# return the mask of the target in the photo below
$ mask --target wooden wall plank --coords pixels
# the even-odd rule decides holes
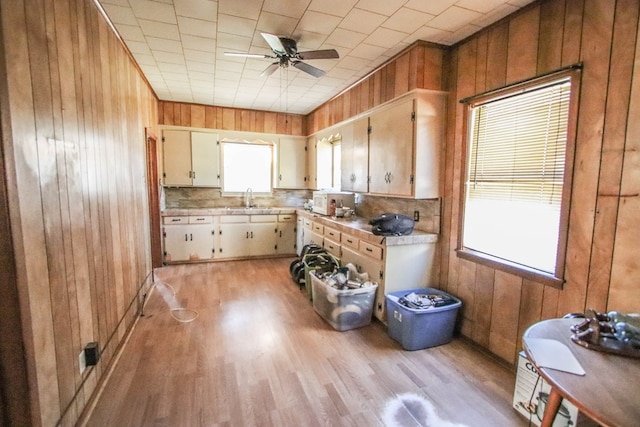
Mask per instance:
[[[475,325],[476,302],[474,297],[476,285],[476,264],[466,260],[459,260],[458,265],[459,268],[458,283],[456,294],[462,301],[463,305],[460,311],[461,323],[461,331],[466,336],[472,336]]]
[[[565,15],[565,21],[563,33],[562,58],[562,66],[568,66],[574,64],[580,61],[580,51],[582,40],[582,32],[584,9],[584,0],[567,0]]]
[[[513,18],[509,24],[509,35],[507,61],[507,82],[511,83],[527,79],[535,76],[536,70],[536,61],[538,48],[540,7],[535,7]]]
[[[640,217],[638,213],[640,209],[640,120],[636,119],[640,116],[640,45],[636,35],[636,45],[630,101],[624,151],[624,160],[621,179],[618,218],[616,225],[616,230],[609,295],[607,310],[617,310],[623,312],[637,312],[640,299],[640,261],[637,255],[637,232],[640,228]]]
[[[522,279],[508,273],[496,271],[495,276],[494,290],[492,306],[492,314],[489,349],[494,353],[510,363],[515,364],[517,352],[520,350],[519,322],[518,324],[521,298]]]
[[[495,89],[504,86],[506,82],[508,45],[509,37],[509,23],[505,22],[497,26],[493,27],[488,30],[487,60],[486,77],[486,84],[485,86],[487,90]]]
[[[473,306],[473,317],[475,320],[475,324],[470,336],[474,341],[489,349],[490,341],[490,336],[492,316],[495,274],[495,270],[486,266],[478,264],[476,267],[476,278]]]
[[[635,39],[628,34],[638,34],[638,14],[640,3],[636,0],[619,1],[620,5],[625,4],[616,8],[615,22],[612,45],[606,104],[602,152],[600,159],[600,172],[594,229],[594,234],[599,237],[593,241],[593,254],[589,272],[587,296],[585,307],[605,311],[607,306],[613,254],[621,182],[622,166],[624,156],[627,115],[629,107],[635,48]]]
[[[191,121],[190,126],[197,128],[206,128],[206,110],[204,105],[193,104],[189,107],[191,107]]]
[[[581,53],[581,59],[590,71],[583,73],[582,86],[589,89],[581,92],[574,171],[568,243],[567,272],[566,282],[558,305],[559,315],[563,313],[584,311],[590,259],[592,255],[592,244],[595,214],[595,206],[601,155],[610,55],[615,2],[586,1],[585,6]]]
[[[561,68],[562,58],[563,33],[566,2],[563,0],[557,0],[555,1],[542,3],[540,7],[540,23],[537,62],[537,70],[538,74],[542,74]]]

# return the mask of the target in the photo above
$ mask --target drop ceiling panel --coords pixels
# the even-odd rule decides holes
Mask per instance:
[[[533,0],[229,0],[98,0],[161,100],[210,104],[230,107],[264,109],[302,114],[308,113],[417,40],[451,45],[526,5]],[[325,77],[315,78],[293,67],[281,68],[266,79],[259,74],[275,60],[225,56],[223,52],[257,53],[263,55],[274,55],[260,32],[294,38],[299,52],[320,49],[336,49],[341,58],[303,61],[326,72]]]

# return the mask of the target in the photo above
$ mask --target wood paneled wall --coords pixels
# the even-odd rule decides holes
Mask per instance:
[[[0,191],[0,207],[8,205],[8,224],[3,224],[0,240],[3,256],[9,254],[10,259],[2,258],[2,285],[18,298],[19,307],[3,314],[21,319],[21,345],[17,346],[3,339],[0,345],[3,351],[14,351],[17,359],[26,365],[27,376],[14,375],[8,384],[3,376],[2,396],[28,389],[28,397],[19,393],[10,407],[3,405],[2,412],[4,425],[74,425],[136,318],[139,302],[139,290],[148,284],[148,276],[151,271],[146,183],[145,127],[157,125],[157,100],[94,4],[88,0],[16,0],[0,2],[2,33],[1,105],[3,166],[0,170],[6,175],[6,191]],[[80,374],[78,356],[86,344],[97,341],[101,351],[100,363]],[[16,406],[32,418],[26,423],[12,413]],[[3,370],[22,370],[18,361],[10,366],[3,366]],[[4,262],[9,262],[15,274],[6,274]],[[5,209],[0,218],[7,218]]]
[[[640,311],[640,268],[637,238],[640,228],[640,156],[638,148],[640,137],[640,59],[638,39],[639,0],[551,0],[537,3],[466,40],[452,50],[445,68],[451,76],[445,172],[445,196],[443,202],[443,233],[440,271],[442,287],[463,299],[462,333],[513,364],[521,347],[521,335],[527,327],[538,320],[561,316],[570,312],[581,312],[590,307],[599,310]],[[457,100],[578,62],[584,64],[578,116],[578,127],[564,288],[559,290],[464,260],[456,257],[464,159],[463,107]]]
[[[355,116],[417,88],[436,90],[444,90],[443,79],[443,63],[446,51],[445,47],[419,41],[410,46],[391,61],[348,90],[324,104],[307,116],[307,126],[308,134],[312,134]]]
[[[301,136],[306,136],[305,116],[292,114],[240,109],[224,107],[166,101],[158,101],[159,125],[167,125],[226,130],[281,134]]]

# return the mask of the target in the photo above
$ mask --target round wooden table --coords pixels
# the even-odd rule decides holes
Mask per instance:
[[[551,426],[563,397],[569,400],[584,414],[603,426],[631,427],[640,425],[640,359],[615,355],[585,348],[571,341],[570,326],[580,323],[582,319],[552,319],[536,323],[527,329],[523,337],[554,339],[566,345],[577,359],[586,373],[582,376],[538,366],[524,340],[524,349],[530,361],[551,387],[541,426]]]

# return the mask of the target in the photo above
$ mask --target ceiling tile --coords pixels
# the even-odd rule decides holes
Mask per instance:
[[[367,59],[370,60],[374,60],[380,57],[384,53],[386,49],[382,47],[364,44],[361,44],[353,50],[352,49],[351,55],[357,58]]]
[[[180,31],[182,34],[191,35],[210,38],[215,38],[217,33],[216,23],[209,21],[184,17],[177,17]]]
[[[496,8],[490,12],[484,15],[482,15],[477,19],[472,22],[473,24],[481,27],[485,27],[516,11],[518,8],[512,5],[505,4]]]
[[[206,38],[197,36],[189,35],[182,35],[181,38],[182,40],[182,44],[185,49],[198,50],[209,52],[215,52],[216,48],[216,40],[211,38]]]
[[[251,38],[235,35],[218,32],[217,37],[217,47],[225,50],[239,52],[248,52],[251,44]]]
[[[176,19],[175,10],[172,5],[164,4],[149,0],[130,0],[130,4],[136,17],[148,20],[171,24],[176,24]]]
[[[127,46],[132,53],[135,54],[141,53],[142,54],[151,55],[151,50],[148,45],[149,44],[145,43],[132,41],[131,42],[127,42]]]
[[[478,12],[454,6],[445,11],[441,14],[433,19],[428,24],[429,26],[435,28],[448,31],[455,31],[472,21],[479,18],[482,15]]]
[[[180,34],[177,25],[164,23],[140,19],[138,21],[145,36],[152,36],[167,39],[176,40],[180,40]]]
[[[220,13],[223,14],[236,16],[254,20],[258,19],[262,6],[263,0],[220,0],[218,8]]]
[[[238,35],[248,37],[252,37],[254,33],[256,27],[257,21],[252,19],[243,18],[229,15],[220,15],[220,19],[218,26],[219,31],[229,34]]]
[[[339,25],[339,27],[358,32],[369,34],[381,25],[387,18],[387,16],[378,14],[360,9],[353,9],[343,20]]]
[[[390,48],[405,39],[407,34],[389,29],[381,27],[374,31],[371,35],[364,40],[364,43],[372,45]]]
[[[310,10],[332,15],[343,17],[354,7],[358,0],[312,0],[311,4],[309,5],[308,10]]]
[[[257,25],[257,30],[281,36],[289,36],[293,33],[298,21],[297,19],[281,15],[263,11],[260,15]]]
[[[332,45],[340,46],[351,49],[353,48],[363,41],[368,35],[361,33],[342,28],[336,28],[326,40],[326,43]]]
[[[427,23],[435,16],[429,14],[403,7],[386,20],[382,25],[383,27],[403,32],[403,33],[410,34],[416,31],[426,23]]]
[[[408,8],[413,9],[427,13],[435,16],[440,14],[450,7],[455,4],[459,0],[431,0],[427,1],[423,0],[409,0],[404,6]]]
[[[126,41],[132,41],[145,42],[146,40],[140,28],[137,24],[135,25],[119,25],[117,29],[121,37]]]
[[[148,44],[153,52],[158,51],[171,52],[175,53],[182,54],[183,50],[183,46],[181,42],[176,40],[171,40],[154,37],[146,37]]]
[[[189,61],[213,64],[215,63],[215,56],[213,53],[200,51],[192,50],[185,49],[184,54],[184,58]]]
[[[104,4],[104,8],[111,21],[115,24],[119,24],[132,25],[137,26],[138,24],[136,17],[131,8],[126,6],[121,6],[108,4]]]
[[[335,16],[313,11],[308,10],[303,16],[296,27],[296,31],[305,31],[318,33],[327,35],[331,33],[337,26],[340,22],[341,18]]]
[[[204,0],[179,0],[174,2],[175,11],[177,15],[187,17],[206,20],[215,21],[217,20],[217,12],[218,4],[216,1]]]
[[[356,5],[357,8],[367,10],[376,13],[385,15],[390,16],[402,6],[407,0],[360,0]]]
[[[304,12],[306,11],[309,4],[311,0],[300,0],[296,1],[286,0],[265,0],[263,6],[263,10],[266,11],[298,19],[303,16]]]
[[[213,64],[187,60],[186,63],[187,68],[189,71],[204,72],[214,72],[215,68]]]
[[[175,64],[179,65],[184,68],[185,66],[185,60],[183,55],[168,52],[158,51],[153,51],[153,55],[160,67],[160,63],[168,63]],[[186,72],[186,67],[185,70]]]

